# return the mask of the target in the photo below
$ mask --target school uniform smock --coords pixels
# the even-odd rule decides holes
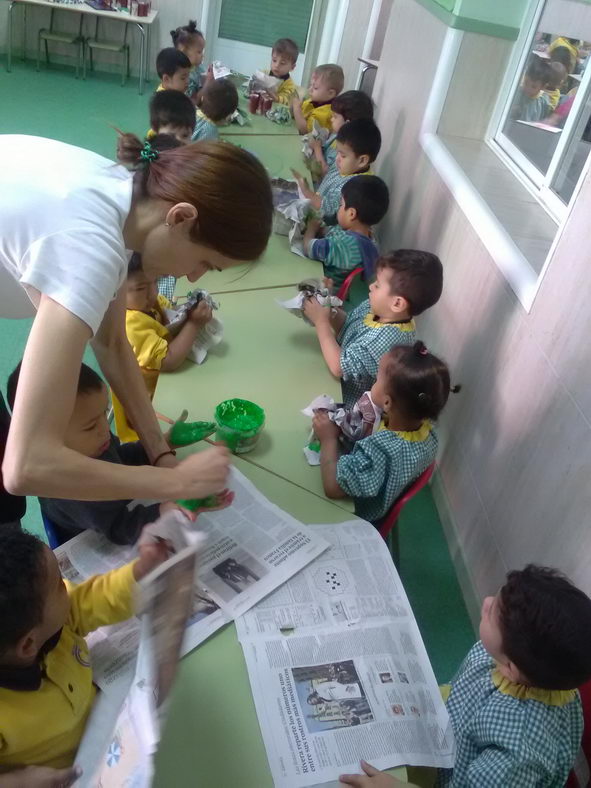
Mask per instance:
[[[85,636],[99,627],[124,621],[134,615],[133,598],[135,587],[132,563],[102,575],[93,577],[76,586],[66,583],[70,602],[70,611],[56,646],[44,656],[38,664],[27,668],[0,669],[0,771],[7,771],[24,765],[41,765],[62,768],[72,764],[97,692],[93,677]]]
[[[336,160],[337,151],[336,146],[336,134],[332,132],[323,144],[322,149],[325,161],[329,169],[335,166]]]
[[[562,691],[537,689],[514,683],[503,677],[479,641],[469,652],[452,684],[451,692],[446,704],[456,740],[456,760],[453,770],[439,770],[437,784],[441,788],[562,788],[579,750],[583,728],[583,719],[580,699],[577,690]]]
[[[377,372],[380,358],[396,345],[413,345],[415,340],[415,324],[413,319],[406,322],[386,323],[378,321],[370,311],[368,298],[348,314],[337,340],[341,347],[340,363],[342,374],[342,390],[345,407],[352,407],[365,391],[370,390],[377,377]]]
[[[278,77],[270,72],[269,73],[273,76],[281,81],[276,90],[277,102],[289,107],[292,101],[292,100],[297,94],[297,86],[289,74],[288,74],[283,77]]]
[[[193,67],[189,74],[189,79],[186,93],[190,98],[202,88],[205,80],[206,70],[202,63],[200,65]]]
[[[336,480],[345,493],[354,499],[356,515],[371,522],[375,522],[383,518],[399,496],[436,458],[438,440],[430,421],[425,421],[419,429],[414,431],[393,431],[385,428],[370,436],[355,443],[351,452],[340,457],[337,463]]]
[[[192,141],[209,140],[219,140],[219,130],[216,124],[205,115],[201,109],[196,109],[196,125],[192,137]]]
[[[123,237],[123,230],[131,205],[133,175],[124,168],[92,152],[54,140],[24,135],[0,135],[0,289],[9,305],[12,291],[17,298],[23,286],[35,304],[42,293],[47,295],[85,323],[95,335],[109,305],[126,279],[128,258]]]
[[[373,276],[379,253],[375,242],[369,237],[351,230],[344,231],[340,226],[329,228],[324,238],[316,239],[312,242],[310,250],[310,257],[323,263],[324,274],[332,279],[336,288],[342,283],[349,272],[358,266],[362,266],[367,280]]]
[[[317,193],[321,198],[321,212],[324,217],[329,218],[334,217],[339,208],[342,189],[345,183],[358,175],[363,174],[369,175],[373,174],[370,169],[363,172],[342,176],[335,165],[328,170],[328,171],[318,186]]]
[[[302,114],[307,123],[307,128],[308,132],[312,131],[314,119],[319,125],[331,130],[332,107],[330,102],[324,103],[318,103],[307,99],[302,102]]]

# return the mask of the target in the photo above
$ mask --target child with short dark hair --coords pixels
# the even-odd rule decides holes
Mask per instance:
[[[370,97],[362,91],[356,90],[351,90],[340,94],[331,101],[331,133],[323,144],[318,140],[314,140],[310,143],[321,171],[322,176],[326,175],[329,168],[335,166],[336,156],[336,138],[339,131],[346,122],[362,118],[373,119],[373,103]]]
[[[188,96],[177,90],[169,89],[155,92],[150,101],[150,121],[151,127],[146,138],[151,139],[158,134],[168,134],[176,139],[182,144],[190,143],[196,121],[195,108]]]
[[[310,187],[307,181],[299,172],[292,170],[294,176],[304,197],[310,200],[312,207],[321,213],[325,224],[336,224],[336,216],[340,203],[342,188],[347,181],[361,174],[371,174],[370,164],[377,158],[381,145],[381,134],[375,123],[369,117],[346,122],[340,129],[336,138],[336,166],[328,170],[315,193]]]
[[[202,91],[201,106],[197,111],[196,123],[192,137],[193,141],[219,139],[218,125],[226,121],[238,107],[238,94],[235,86],[229,79],[221,78],[208,81]]]
[[[179,507],[173,503],[143,505],[139,504],[129,509],[130,500],[101,501],[81,501],[40,497],[39,501],[42,513],[53,524],[55,534],[60,544],[89,529],[102,533],[111,541],[117,544],[132,544],[136,542],[146,524],[153,522],[166,511]],[[108,462],[130,466],[150,465],[150,461],[140,442],[123,443],[111,433],[107,417],[108,403],[107,386],[97,373],[86,365],[82,363],[79,377],[76,398],[65,436],[65,443],[67,447],[85,456]],[[21,367],[20,361],[8,379],[7,395],[10,406],[14,405]]]
[[[389,203],[389,194],[387,186],[379,177],[372,175],[360,175],[344,183],[341,195],[341,202],[337,215],[338,226],[328,229],[324,237],[315,238],[320,231],[320,222],[316,220],[309,220],[303,240],[304,250],[307,256],[323,263],[324,276],[330,278],[334,287],[340,286],[350,271],[359,266],[363,267],[365,280],[370,282],[375,272],[375,264],[379,254],[377,247],[372,237],[372,227],[381,221],[387,211]]]
[[[161,81],[157,90],[177,90],[185,94],[188,87],[189,73],[191,69],[191,64],[187,56],[181,51],[173,47],[168,47],[160,51],[157,56],[156,63],[156,71]]]
[[[197,28],[195,20],[190,20],[187,25],[181,26],[170,32],[174,48],[185,54],[190,62],[191,69],[189,76],[186,92],[193,102],[198,105],[201,99],[201,93],[206,81],[214,78],[211,69],[207,71],[202,66],[206,42],[203,34]]]
[[[382,255],[376,262],[376,278],[369,288],[369,297],[347,315],[342,309],[334,311],[320,305],[316,299],[310,297],[304,304],[304,313],[315,327],[324,359],[331,373],[342,380],[343,401],[346,407],[352,407],[365,391],[371,388],[376,379],[380,357],[396,345],[412,345],[415,341],[415,324],[413,318],[435,304],[440,299],[443,283],[443,268],[438,256],[428,252],[402,249]]]
[[[456,741],[455,766],[450,770],[439,770],[436,785],[440,788],[462,788],[466,786],[504,788],[563,788],[578,754],[583,730],[583,714],[577,689],[591,679],[591,600],[556,569],[529,565],[522,570],[508,572],[506,582],[495,596],[486,598],[482,606],[479,641],[470,650],[451,685],[451,690],[446,704]],[[396,779],[362,762],[364,775],[342,775],[340,781],[355,788],[410,788],[410,784]]]
[[[438,442],[433,425],[446,403],[451,390],[449,371],[444,362],[428,352],[423,342],[417,342],[411,347],[402,345],[395,347],[380,358],[376,380],[370,392],[371,400],[383,413],[381,429],[355,443],[350,453],[340,456],[340,429],[329,417],[326,411],[316,411],[313,422],[314,432],[321,445],[320,462],[324,491],[329,498],[353,497],[355,505],[355,513],[360,517],[376,524],[385,516],[398,497],[435,460]]]
[[[281,38],[274,43],[272,48],[271,67],[268,74],[282,81],[275,92],[269,91],[275,101],[288,106],[291,104],[293,98],[297,96],[297,87],[291,76],[290,72],[295,68],[299,53],[299,49],[295,41],[289,38]]]
[[[550,98],[543,90],[548,80],[549,74],[548,63],[536,55],[532,55],[529,61],[520,86],[516,100],[511,110],[511,119],[532,122],[542,121],[550,112]]]
[[[558,105],[561,97],[561,89],[564,85],[568,77],[568,73],[564,65],[558,62],[551,61],[548,65],[547,72],[547,80],[544,86],[544,92],[548,97],[550,108],[550,112],[554,111]]]
[[[97,694],[86,635],[102,626],[121,622],[135,615],[134,602],[138,582],[169,556],[165,543],[149,543],[139,547],[139,559],[102,575],[97,575],[75,586],[62,579],[59,564],[54,554],[39,538],[16,527],[0,528],[0,742],[0,758],[1,784],[6,787],[71,785],[80,774],[79,769],[71,768]]]
[[[291,104],[293,116],[299,132],[305,134],[311,131],[315,120],[320,125],[330,130],[332,113],[331,102],[342,91],[344,83],[344,74],[342,68],[336,64],[325,64],[316,67],[312,74],[307,99],[302,103],[298,97],[294,97]]]

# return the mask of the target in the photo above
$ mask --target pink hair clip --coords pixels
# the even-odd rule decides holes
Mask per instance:
[[[419,351],[420,354],[424,356],[428,354],[428,350],[424,345]]]

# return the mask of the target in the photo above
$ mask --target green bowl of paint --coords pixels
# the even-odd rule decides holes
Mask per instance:
[[[257,444],[265,422],[265,413],[261,407],[250,401],[242,399],[234,398],[222,402],[216,407],[215,416],[217,427],[216,440],[223,442],[236,454],[244,454],[254,449]]]

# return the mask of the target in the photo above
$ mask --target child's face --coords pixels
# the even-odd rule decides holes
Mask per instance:
[[[392,292],[392,282],[393,272],[385,268],[379,268],[376,273],[376,277],[369,287],[369,299],[371,312],[380,318],[389,320],[406,319],[410,316],[408,302],[402,297]]]
[[[148,312],[156,307],[158,292],[156,281],[156,277],[148,277],[143,271],[139,271],[128,276],[127,287],[126,305],[127,309],[136,310],[144,312]]]
[[[338,211],[337,212],[337,221],[340,227],[345,230],[350,230],[355,221],[357,212],[354,208],[346,208],[344,197],[341,197]]]
[[[187,56],[191,63],[192,67],[200,65],[203,61],[205,46],[205,39],[201,37],[194,37],[187,43],[179,46],[179,49]]]
[[[192,131],[190,127],[181,127],[170,124],[160,126],[157,130],[159,134],[167,134],[175,137],[182,145],[187,144],[191,141]]]
[[[99,390],[93,390],[77,395],[71,418],[66,431],[65,442],[67,447],[87,457],[96,458],[102,455],[108,448],[111,440],[109,424],[107,419],[108,401],[107,387],[103,384]]]
[[[346,121],[344,117],[339,113],[333,111],[331,118],[331,124],[332,132],[336,134],[344,124]]]
[[[164,89],[170,89],[182,92],[186,92],[188,86],[190,69],[188,68],[180,68],[171,76],[165,74],[162,79],[162,85]]]
[[[367,169],[369,165],[369,156],[365,154],[357,156],[350,146],[346,143],[342,143],[337,141],[336,144],[337,153],[336,158],[336,165],[341,175],[345,176],[353,174]]]
[[[542,81],[535,81],[526,75],[524,75],[522,83],[522,89],[525,95],[531,98],[536,98],[542,88]]]
[[[329,103],[336,95],[336,91],[327,85],[325,79],[314,72],[311,77],[308,93],[311,100],[316,102]]]
[[[282,77],[290,73],[295,66],[295,62],[291,61],[287,55],[273,52],[271,60],[271,69],[274,75],[278,77]]]

